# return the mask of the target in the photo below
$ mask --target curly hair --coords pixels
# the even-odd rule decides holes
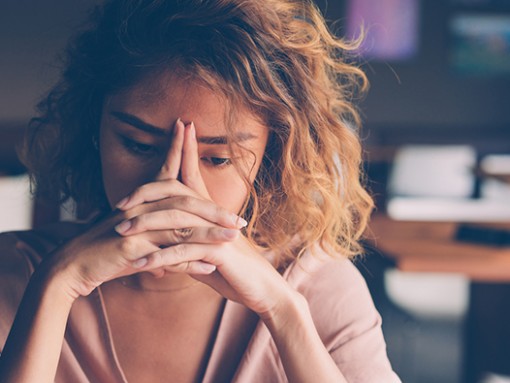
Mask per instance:
[[[92,12],[91,25],[69,44],[61,80],[38,106],[40,115],[31,121],[22,153],[22,158],[31,175],[36,192],[62,200],[72,197],[83,210],[109,210],[103,189],[99,156],[93,145],[93,137],[97,137],[102,106],[107,95],[134,85],[148,74],[171,70],[186,74],[207,84],[226,98],[230,105],[244,105],[269,127],[270,137],[262,163],[244,208],[244,213],[250,220],[246,235],[256,242],[282,254],[279,264],[284,264],[318,243],[329,252],[352,256],[362,251],[359,242],[373,206],[371,198],[363,187],[361,168],[361,147],[357,132],[361,121],[354,102],[367,88],[366,76],[351,60],[357,44],[337,37],[329,30],[320,12],[311,0],[112,0]]]

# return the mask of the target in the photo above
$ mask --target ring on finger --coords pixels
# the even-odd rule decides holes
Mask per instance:
[[[186,239],[190,238],[193,233],[193,229],[191,228],[182,228],[178,229],[174,229],[175,236],[181,239]]]

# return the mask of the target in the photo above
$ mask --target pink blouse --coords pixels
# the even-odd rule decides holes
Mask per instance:
[[[307,299],[315,325],[324,344],[346,378],[350,382],[401,382],[389,364],[381,326],[381,319],[373,304],[364,279],[349,260],[332,258],[318,250],[314,255],[307,253],[298,261],[290,265],[283,274],[288,283]],[[218,330],[206,368],[203,382],[211,383],[216,382],[288,382],[275,345],[267,329],[254,313],[237,303],[226,301]],[[79,298],[74,304],[69,318],[55,382],[76,383],[100,382],[123,383],[127,382],[117,358],[102,294],[99,287],[88,296]],[[5,233],[0,235],[0,351],[4,345],[18,306],[31,274],[42,258],[64,238],[75,235],[77,224],[60,225],[59,236],[32,232]]]

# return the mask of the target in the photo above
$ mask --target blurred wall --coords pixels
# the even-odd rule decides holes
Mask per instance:
[[[385,140],[413,141],[418,137],[448,137],[452,140],[489,135],[500,139],[510,137],[510,106],[510,77],[472,77],[455,74],[448,63],[449,44],[448,23],[456,2],[448,0],[418,0],[420,4],[420,44],[417,56],[408,61],[398,62],[383,62],[371,61],[364,65],[371,83],[369,95],[362,104],[366,126],[376,138],[383,135]],[[33,113],[33,105],[58,76],[57,54],[64,46],[67,39],[85,18],[88,8],[100,0],[47,0],[43,1],[23,0],[1,0],[0,8],[0,128],[3,121],[26,121]],[[338,29],[342,32],[342,25],[346,24],[346,0],[316,0],[330,21],[339,20]]]
[[[0,126],[5,125],[5,121],[24,121],[32,116],[35,103],[52,83],[58,78],[58,69],[56,65],[57,55],[65,45],[66,41],[76,28],[84,20],[88,8],[95,2],[91,0],[46,0],[42,1],[26,0],[0,0]]]
[[[493,1],[496,6],[487,6],[491,1],[472,1],[479,6],[461,7],[460,1],[448,0],[419,0],[419,45],[417,55],[409,60],[392,62],[370,61],[363,65],[371,84],[368,96],[362,104],[365,124],[373,137],[387,142],[426,141],[470,141],[475,143],[479,140],[490,139],[497,146],[502,144],[500,140],[505,139],[510,146],[510,75],[497,76],[463,75],[455,72],[449,61],[452,41],[449,31],[449,22],[455,14],[499,14],[503,8],[506,14],[510,16],[510,1]],[[347,0],[316,0],[320,7],[326,10],[327,19],[340,21],[339,26],[347,25],[346,16]],[[341,27],[340,32],[346,32]]]

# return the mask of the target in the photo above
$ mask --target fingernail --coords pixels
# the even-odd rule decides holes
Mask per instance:
[[[124,220],[124,221],[115,226],[115,228],[114,228],[117,233],[122,234],[126,232],[131,228],[132,224],[133,223],[129,220]]]
[[[192,121],[190,125],[190,129],[191,137],[195,139],[196,137],[196,132],[194,122]]]
[[[235,229],[222,229],[222,233],[224,238],[229,240],[234,239],[238,236],[239,231]]]
[[[243,228],[247,226],[248,224],[248,222],[242,218],[234,214],[232,216],[232,220],[235,226],[239,228]]]
[[[143,257],[133,262],[132,265],[135,268],[141,268],[145,266],[148,262],[148,259],[145,257]]]
[[[116,208],[120,209],[125,206],[129,199],[129,197],[125,197],[116,204]]]
[[[179,117],[176,122],[174,129],[174,135],[175,137],[178,133],[179,128],[182,124],[183,127],[184,125],[180,117]]]
[[[202,272],[209,274],[215,271],[216,270],[216,266],[212,264],[206,263],[200,263],[199,267]]]

